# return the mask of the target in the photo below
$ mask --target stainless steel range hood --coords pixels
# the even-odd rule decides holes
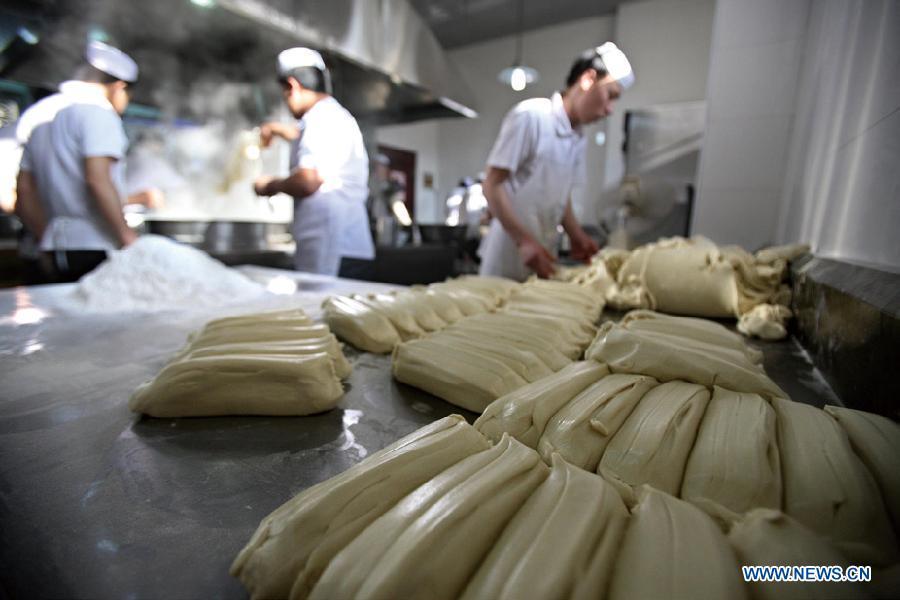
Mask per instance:
[[[335,96],[359,118],[375,123],[406,122],[431,118],[476,116],[471,92],[426,25],[406,0],[217,0],[205,8],[187,0],[126,1],[106,0],[76,0],[60,3],[49,0],[31,0],[32,20],[39,22],[41,41],[27,59],[4,72],[4,77],[44,86],[54,85],[71,74],[81,55],[88,32],[104,34],[136,57],[141,69],[141,80],[135,91],[136,100],[184,116],[202,116],[204,110],[194,93],[200,84],[233,83],[260,84],[256,101],[242,107],[252,120],[278,102],[278,90],[273,78],[276,53],[289,46],[307,45],[322,51],[332,72]]]

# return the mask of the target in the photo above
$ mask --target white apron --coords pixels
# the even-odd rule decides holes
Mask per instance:
[[[571,163],[559,161],[556,157],[544,156],[535,161],[532,176],[517,189],[513,191],[510,179],[504,183],[515,213],[526,228],[552,255],[556,256],[559,238],[558,227],[562,220],[574,181],[575,173]],[[522,281],[534,273],[520,259],[516,245],[495,216],[491,223],[489,231],[478,250],[482,260],[479,271],[481,275],[499,276]]]

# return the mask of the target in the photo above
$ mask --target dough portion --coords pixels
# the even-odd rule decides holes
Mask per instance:
[[[613,372],[644,374],[662,381],[682,380],[710,387],[717,385],[739,392],[756,393],[768,399],[788,396],[765,373],[762,367],[749,360],[745,353],[683,337],[658,334],[608,322],[601,325],[596,337],[586,353],[587,357],[607,364]]]
[[[347,296],[331,296],[323,302],[324,317],[330,328],[342,339],[353,346],[364,351],[383,354],[391,352],[400,341],[400,336],[396,329],[389,319],[362,302]]]
[[[558,455],[553,455],[549,476],[534,492],[505,528],[462,595],[463,600],[540,598],[547,600],[571,598],[577,588],[581,597],[602,598],[608,584],[614,557],[625,529],[628,512],[615,490],[600,477],[568,464]]]
[[[263,520],[249,542],[240,552],[231,567],[231,574],[240,579],[253,598],[306,598],[333,557],[368,526],[410,492],[462,459],[489,448],[490,444],[458,415],[451,415],[420,429],[367,458],[343,473],[304,491],[281,506]]]
[[[777,340],[785,338],[787,334],[786,324],[793,315],[788,307],[777,304],[759,304],[749,311],[740,316],[737,327],[740,332],[749,337],[755,337],[767,340]]]
[[[654,334],[685,337],[694,341],[717,346],[741,353],[751,362],[755,364],[762,364],[763,354],[758,350],[751,348],[741,336],[730,331],[723,326],[707,319],[688,317],[678,317],[648,310],[633,310],[626,314],[619,323],[632,331],[645,332],[649,334]]]
[[[687,459],[695,440],[700,422],[710,397],[708,390],[702,386],[678,381],[671,381],[657,386],[646,393],[609,442],[599,462],[598,472],[618,487],[635,487],[646,483],[661,491],[674,495],[679,493]],[[630,490],[625,489],[625,495],[630,494]]]
[[[747,596],[738,562],[724,535],[707,515],[692,505],[645,485],[639,493],[639,502],[633,510],[614,569],[608,597],[613,600],[644,598],[718,598],[739,599]]]
[[[897,540],[893,533],[877,484],[862,461],[854,454],[847,435],[833,418],[824,411],[811,406],[787,400],[775,399],[774,406],[776,411],[778,438],[782,464],[785,512],[813,530],[829,538],[849,558],[859,564],[882,566],[898,562]]]
[[[838,422],[849,438],[852,448],[874,477],[880,489],[896,532],[900,532],[900,425],[884,416],[857,410],[829,405],[824,410]]]
[[[735,513],[742,513],[757,507],[780,509],[782,505],[782,478],[776,432],[776,419],[774,409],[760,395],[736,393],[716,386],[701,422],[698,433],[685,468],[680,498],[708,508],[710,502],[720,505]]]
[[[442,341],[432,337],[398,345],[394,351],[392,362],[392,372],[395,379],[423,390],[463,408],[478,413],[497,398],[526,385],[527,381],[501,360],[487,354],[469,352],[447,340]]]
[[[529,447],[537,449],[539,440],[548,422],[557,412],[590,384],[610,373],[606,366],[592,361],[584,361],[570,364],[556,373],[502,396],[488,406],[474,424],[475,428],[493,442],[499,441],[505,432]]]
[[[154,379],[139,386],[128,402],[132,411],[156,417],[174,417],[240,415],[270,415],[299,416],[325,411],[335,406],[343,391],[340,379],[350,376],[351,367],[334,335],[323,325],[313,324],[302,311],[296,309],[230,317],[211,321],[198,331],[188,335],[188,344],[178,352]]]
[[[547,476],[549,470],[534,451],[507,436],[494,447],[464,459],[412,492],[368,527],[332,559],[310,596],[313,600],[364,598],[457,598],[507,524],[535,489]]]
[[[183,359],[169,364],[152,381],[142,384],[134,393],[129,401],[129,408],[134,412],[162,418],[235,415],[301,416],[325,411],[334,407],[344,391],[334,369],[333,362],[326,352],[302,356],[268,355],[225,355]]]
[[[466,317],[495,310],[521,284],[500,278],[467,276],[428,286],[416,286],[401,292],[329,297],[323,304],[326,321],[339,337],[360,350],[377,353],[390,353],[399,342],[421,338],[428,333],[438,331]]]
[[[770,565],[801,566],[812,565],[848,567],[852,564],[826,540],[792,518],[777,510],[758,508],[749,512],[731,528],[728,538],[742,565]],[[811,600],[869,598],[870,594],[861,584],[855,583],[794,581],[790,582],[755,582],[747,584],[751,597],[755,600],[807,599]]]
[[[637,375],[612,374],[606,376],[589,386],[567,404],[558,410],[548,423],[538,444],[538,451],[547,463],[555,452],[573,465],[594,472],[610,441],[629,416],[642,397],[658,383],[654,378]]]

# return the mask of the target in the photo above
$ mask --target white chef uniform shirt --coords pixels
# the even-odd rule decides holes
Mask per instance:
[[[558,234],[557,227],[561,222],[573,188],[586,182],[584,153],[586,142],[580,127],[573,128],[563,105],[561,94],[556,93],[550,98],[536,98],[523,101],[512,108],[505,118],[487,162],[488,166],[509,170],[511,175],[503,184],[511,201],[513,210],[533,236],[554,254]],[[495,217],[479,251],[482,258],[481,274],[503,276],[523,281],[531,271],[520,260],[515,243]]]
[[[333,275],[338,273],[341,258],[374,259],[374,251],[365,204],[368,196],[368,159],[360,130],[354,117],[331,96],[317,102],[299,121],[301,132],[299,139],[294,142],[291,155],[291,170],[298,168],[316,169],[323,182],[316,192],[306,198],[295,198],[293,233],[297,246],[294,265],[297,270]]]
[[[49,224],[41,241],[41,250],[112,250],[119,245],[88,191],[85,176],[84,159],[88,157],[110,157],[116,159],[111,168],[113,182],[122,198],[124,187],[123,158],[127,149],[127,141],[121,118],[97,86],[79,81],[66,81],[60,87],[60,92],[43,99],[31,107],[22,115],[17,128],[17,137],[24,147],[20,168],[32,173]]]

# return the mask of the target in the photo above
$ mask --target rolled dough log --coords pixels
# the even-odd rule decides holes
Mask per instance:
[[[714,502],[736,513],[743,513],[755,507],[782,508],[782,482],[779,453],[777,444],[775,411],[760,395],[738,393],[716,386],[700,425],[698,433],[686,465],[680,495],[682,499],[695,503],[699,501]]]
[[[738,599],[747,597],[738,562],[724,535],[710,517],[693,505],[646,486],[639,492],[639,502],[633,510],[614,569],[609,596],[611,600],[646,598],[719,598]]]
[[[451,415],[419,429],[340,474],[302,492],[281,506],[263,520],[249,542],[240,552],[231,567],[231,574],[241,580],[253,599],[268,598],[306,598],[333,557],[368,526],[410,492],[464,458],[489,448],[490,444],[458,415]]]
[[[872,413],[829,405],[824,409],[830,416],[834,417],[849,437],[852,448],[873,475],[879,487],[894,525],[895,532],[900,532],[900,425],[889,419]]]
[[[374,294],[370,296],[375,302],[392,307],[392,315],[397,313],[393,311],[401,311],[411,316],[422,330],[426,332],[437,331],[446,327],[448,323],[441,318],[432,307],[426,296],[419,292],[411,291],[405,291],[391,294]]]
[[[368,527],[333,559],[312,591],[311,600],[365,598],[416,598],[449,599],[458,597],[507,524],[550,471],[533,450],[506,436],[494,447],[464,459],[412,492]]]
[[[797,521],[779,511],[763,508],[758,508],[749,512],[731,528],[728,538],[742,565],[759,565],[802,566],[811,565],[847,567],[851,564],[829,541],[819,536]],[[754,582],[746,584],[752,598],[758,600],[806,599],[811,600],[866,598],[871,597],[860,583],[790,581],[792,582]]]
[[[815,407],[788,400],[776,399],[774,403],[783,476],[785,512],[813,530],[829,538],[849,558],[860,564],[884,566],[898,561],[897,540],[893,533],[878,486],[866,467],[853,451],[846,433],[830,415]]]
[[[338,377],[344,379],[350,375],[352,368],[343,353],[339,343],[332,333],[325,337],[294,341],[289,340],[270,342],[248,342],[201,347],[196,349],[190,349],[186,356],[194,358],[228,355],[275,355],[300,356],[325,352],[331,357]]]
[[[152,381],[142,384],[134,393],[129,401],[129,407],[132,411],[156,417],[177,417],[239,415],[263,415],[300,416],[332,409],[344,392],[335,372],[332,359],[326,352],[304,356],[254,355],[227,355],[185,359],[168,364]]]
[[[682,380],[700,384],[709,387],[717,385],[736,391],[759,394],[768,399],[788,396],[765,373],[761,367],[744,358],[739,357],[737,352],[684,338],[651,334],[645,331],[637,331],[608,322],[601,326],[594,341],[586,352],[586,357],[608,364],[613,372],[635,373],[651,376],[661,381]]]
[[[547,463],[554,453],[559,453],[561,457],[580,468],[595,471],[610,441],[626,420],[642,397],[658,383],[653,378],[637,375],[613,374],[605,377],[587,387],[566,405],[560,408],[547,424],[538,444],[538,451]]]
[[[695,440],[700,422],[711,394],[705,387],[680,381],[671,381],[657,386],[646,393],[619,429],[612,436],[599,462],[598,472],[613,484],[635,487],[646,483],[664,492],[675,495],[679,493],[687,459]]]
[[[426,333],[417,322],[414,315],[410,314],[405,307],[399,306],[394,303],[383,302],[364,295],[356,294],[351,297],[361,303],[364,304],[376,312],[389,319],[403,341],[423,337]]]
[[[536,449],[548,421],[573,398],[588,386],[609,373],[607,367],[594,361],[584,361],[570,364],[554,374],[514,391],[499,398],[488,406],[474,424],[476,428],[489,439],[495,442],[499,441],[505,432],[529,447]]]
[[[554,454],[550,475],[534,492],[512,519],[466,588],[462,600],[499,599],[517,600],[531,598],[549,600],[570,598],[577,588],[583,597],[600,598],[605,593],[619,544],[624,533],[628,512],[615,490],[600,477],[571,465]]]
[[[454,349],[462,351],[470,350],[475,353],[485,353],[504,362],[529,383],[552,374],[554,372],[543,362],[539,356],[530,350],[515,347],[484,333],[463,334],[462,332],[447,330],[440,335],[440,340],[450,342]]]
[[[389,319],[366,304],[352,298],[344,296],[332,296],[324,301],[323,306],[325,319],[329,327],[343,340],[361,350],[376,353],[389,353],[400,341],[400,335]]]

